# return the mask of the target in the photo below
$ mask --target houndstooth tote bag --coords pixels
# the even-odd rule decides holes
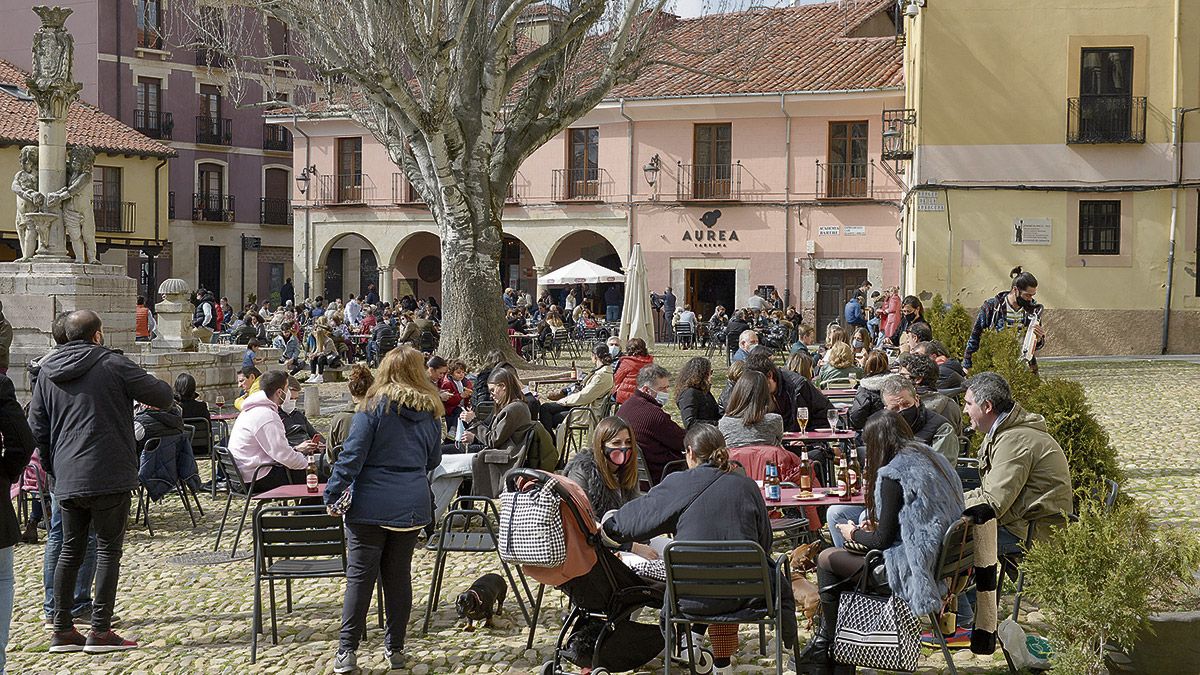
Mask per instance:
[[[919,654],[918,622],[906,602],[896,595],[880,596],[855,591],[842,593],[839,602],[839,610],[833,650],[835,660],[839,663],[880,670],[915,672]]]
[[[500,495],[501,505],[498,548],[501,559],[506,562],[541,567],[558,567],[566,561],[566,540],[560,507],[562,499],[553,489],[557,481],[551,477],[539,488],[504,492]]]

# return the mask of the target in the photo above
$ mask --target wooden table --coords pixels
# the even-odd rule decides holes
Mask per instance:
[[[826,488],[815,487],[811,491],[816,498],[800,500],[795,497],[802,491],[798,488],[781,488],[781,500],[777,502],[766,501],[768,508],[789,507],[829,506],[841,504],[862,505],[865,503],[862,493],[852,495],[850,501],[841,501],[840,497],[835,494],[831,494],[830,490]],[[762,491],[765,501],[765,487]]]

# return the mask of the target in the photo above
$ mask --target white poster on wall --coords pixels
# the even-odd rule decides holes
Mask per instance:
[[[1012,244],[1017,245],[1051,245],[1051,218],[1016,218],[1013,222]]]
[[[921,212],[936,212],[945,211],[945,205],[941,200],[941,194],[935,190],[921,190],[917,192],[917,210]]]
[[[818,227],[818,236],[839,236],[841,231],[840,225],[823,225]]]
[[[844,236],[866,236],[866,226],[856,226],[846,225],[843,230]]]

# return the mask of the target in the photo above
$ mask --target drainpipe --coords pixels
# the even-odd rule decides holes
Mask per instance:
[[[1173,33],[1172,128],[1172,147],[1177,156],[1175,183],[1171,190],[1171,209],[1164,306],[1161,333],[1160,354],[1166,354],[1168,350],[1170,314],[1173,289],[1173,277],[1178,217],[1178,199],[1182,177],[1182,157],[1183,141],[1181,132],[1182,118],[1187,113],[1180,108],[1180,0],[1174,0]]]
[[[116,90],[116,113],[114,116],[119,120],[123,119],[121,74],[123,65],[122,60],[122,16],[121,7],[124,3],[120,1],[116,3],[116,11],[115,15],[116,25],[116,30],[115,34],[116,44],[115,52],[116,58],[115,78]]]
[[[310,290],[312,270],[312,239],[311,216],[311,207],[309,203],[309,193],[305,193],[305,222],[304,226],[305,240],[305,275],[304,294],[305,298],[311,297]],[[298,112],[293,112],[293,126],[305,139],[305,160],[304,167],[311,167],[311,137],[300,128],[298,121]],[[310,192],[313,188],[310,184],[307,188]]]
[[[629,230],[630,253],[635,240],[634,229],[636,218],[636,209],[634,197],[634,190],[636,163],[634,140],[634,120],[625,113],[625,98],[620,98],[619,103],[619,113],[627,122],[627,139],[629,150],[628,185],[627,202]]]
[[[790,305],[793,263],[790,249],[791,237],[791,223],[790,216],[791,208],[790,187],[792,178],[791,163],[791,140],[792,118],[786,111],[784,93],[780,93],[780,106],[781,112],[785,118],[785,228],[784,251],[785,286],[784,301],[785,307]]]
[[[162,240],[160,228],[160,201],[161,169],[167,165],[168,161],[164,158],[159,162],[154,171],[154,238],[157,245]],[[155,306],[157,302],[157,256],[148,255],[149,269],[146,293],[148,307],[153,314],[158,315]]]

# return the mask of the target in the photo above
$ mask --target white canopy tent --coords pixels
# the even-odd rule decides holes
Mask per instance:
[[[617,283],[626,281],[625,275],[580,258],[576,261],[538,278],[538,284],[546,286],[557,286],[587,283]]]

